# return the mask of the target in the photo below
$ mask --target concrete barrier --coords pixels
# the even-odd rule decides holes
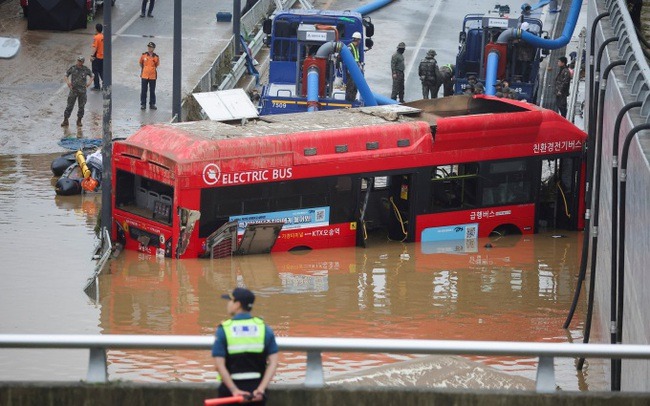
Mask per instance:
[[[648,405],[650,401],[650,394],[634,393],[559,392],[542,395],[534,392],[518,391],[479,391],[412,388],[364,387],[329,387],[318,389],[299,386],[275,385],[270,388],[268,405],[296,406],[301,405],[335,406],[348,405],[360,406],[381,405],[417,406],[432,405],[460,405],[464,406],[481,405],[572,406],[602,406],[614,404],[621,406],[633,406]],[[125,405],[123,406],[203,405],[205,399],[216,397],[216,384],[171,383],[155,384],[116,383],[102,384],[70,383],[15,383],[5,382],[0,384],[0,406],[25,406],[29,405],[50,406],[72,406],[83,405],[104,406]]]

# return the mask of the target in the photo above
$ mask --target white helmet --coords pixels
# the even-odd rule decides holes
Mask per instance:
[[[527,31],[529,28],[530,27],[528,22],[523,22],[520,27],[522,31]]]
[[[360,33],[358,32],[354,32],[352,35],[352,39],[361,39],[362,37]]]

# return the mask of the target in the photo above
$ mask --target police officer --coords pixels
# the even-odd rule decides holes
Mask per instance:
[[[418,71],[422,86],[423,99],[428,99],[430,94],[432,98],[437,98],[438,88],[439,90],[438,78],[440,75],[439,69],[435,57],[437,54],[435,50],[429,50],[425,58],[420,62]]]
[[[221,384],[218,391],[218,398],[241,395],[258,404],[265,404],[265,392],[275,372],[278,362],[278,349],[273,331],[261,319],[250,314],[255,298],[254,294],[250,290],[242,288],[235,288],[231,294],[222,295],[223,299],[228,299],[227,311],[232,318],[222,323],[217,327],[215,340],[212,350],[212,355],[215,359],[216,369],[221,379]]]
[[[403,42],[399,42],[396,52],[392,55],[391,62],[391,68],[393,81],[392,86],[391,99],[398,100],[400,102],[404,102],[404,83],[405,79],[404,76],[405,66],[404,59],[405,43]]]
[[[351,53],[354,59],[358,66],[360,66],[359,46],[361,41],[361,34],[358,32],[354,32],[352,35],[352,40],[348,46]],[[357,87],[348,70],[346,87],[345,100],[351,102],[355,100],[357,92]]]
[[[67,100],[67,105],[64,114],[64,119],[60,126],[66,127],[70,124],[68,120],[72,112],[75,103],[78,99],[77,126],[82,127],[82,120],[84,113],[84,109],[87,99],[86,90],[93,82],[94,75],[88,67],[84,65],[85,59],[83,56],[78,56],[77,59],[76,64],[72,66],[66,71],[65,80],[70,90]],[[88,81],[86,80],[86,76],[91,79]]]

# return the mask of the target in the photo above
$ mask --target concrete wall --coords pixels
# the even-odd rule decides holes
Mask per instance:
[[[410,406],[460,405],[464,406],[481,405],[562,406],[602,406],[614,404],[624,406],[636,406],[650,404],[650,394],[628,393],[621,394],[603,393],[562,392],[544,395],[540,395],[533,392],[515,391],[504,392],[419,389],[409,388],[386,388],[336,387],[320,389],[311,389],[298,386],[272,386],[269,395],[268,405],[296,406],[301,405],[335,406],[350,405],[358,406],[383,405]],[[0,383],[0,406],[76,406],[80,405],[109,406],[119,405],[125,406],[204,405],[204,400],[216,396],[216,386],[212,384],[202,384],[180,383],[156,384],[112,383],[108,384],[60,383]]]
[[[625,240],[625,284],[623,330],[623,344],[650,344],[650,312],[645,311],[650,301],[650,273],[648,269],[650,262],[650,167],[648,163],[650,156],[650,137],[646,130],[637,135],[630,148],[628,168]],[[596,308],[594,324],[597,330],[592,332],[592,342],[610,342],[610,312],[612,231],[611,227],[612,199],[612,141],[615,121],[618,113],[625,104],[636,100],[629,85],[623,67],[618,67],[613,70],[607,83],[604,112],[602,172],[600,196],[597,261],[595,284],[596,292]],[[650,362],[623,360],[622,390],[650,391]],[[645,122],[647,118],[639,116],[640,108],[635,108],[622,122],[619,144],[622,150],[623,141],[628,133],[634,126]],[[600,23],[596,33],[595,54],[604,39],[614,35],[610,20],[607,16]],[[618,51],[618,41],[607,46],[601,64],[601,72],[612,61],[622,58]],[[590,0],[588,7],[589,33],[594,19],[599,13],[606,11],[604,0]]]

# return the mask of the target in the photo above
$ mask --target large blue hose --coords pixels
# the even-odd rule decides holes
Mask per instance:
[[[365,106],[376,106],[377,104],[376,100],[367,83],[360,69],[351,52],[347,46],[343,45],[342,44],[340,52],[341,57],[344,64],[348,70],[358,89]]]
[[[317,105],[319,98],[319,72],[317,67],[309,67],[307,75],[307,92],[308,112],[317,111],[318,109]]]
[[[571,8],[570,8],[566,23],[561,36],[552,40],[548,39],[544,39],[527,31],[523,31],[520,29],[514,28],[503,31],[497,40],[497,43],[508,43],[510,39],[520,38],[532,45],[536,47],[548,49],[558,49],[564,47],[570,40],[575,28],[579,16],[582,3],[582,0],[572,0]]]
[[[399,103],[395,100],[390,98],[376,93],[373,93],[378,105],[384,105],[397,104]]]
[[[330,41],[320,46],[315,55],[318,58],[326,58],[331,54],[338,51],[344,64],[348,70],[357,87],[365,106],[376,106],[378,105],[374,95],[371,91],[360,69],[351,52],[347,46],[341,42]]]
[[[354,10],[362,15],[366,15],[392,2],[394,0],[378,0],[374,2],[360,7]]]
[[[496,92],[495,86],[500,56],[498,50],[492,50],[488,55],[487,59],[486,74],[485,90],[485,94],[495,96]]]

